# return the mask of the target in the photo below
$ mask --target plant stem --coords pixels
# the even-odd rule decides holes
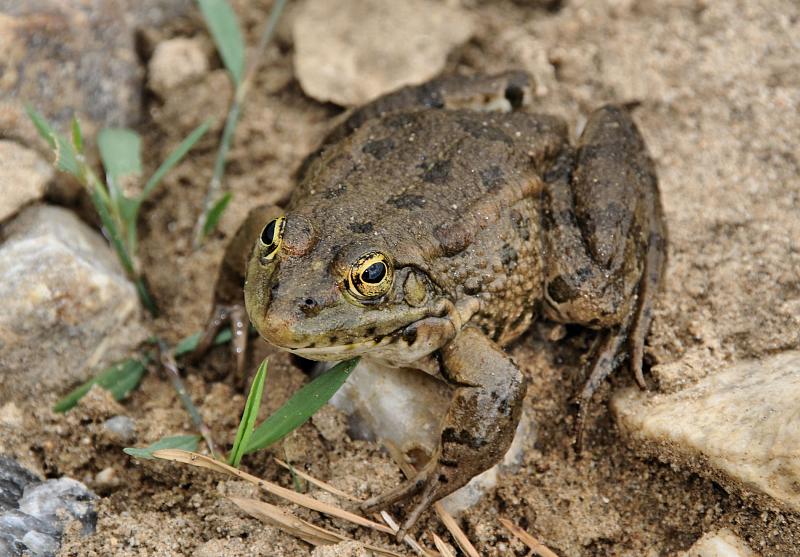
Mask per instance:
[[[163,340],[158,339],[158,344],[160,355],[160,361],[168,376],[180,400],[190,417],[194,426],[204,439],[213,458],[218,459],[218,455],[223,455],[218,450],[209,429],[205,424],[199,411],[192,401],[180,376],[179,370],[171,349],[166,344]]]
[[[218,200],[225,168],[225,162],[242,107],[253,80],[267,47],[275,32],[278,22],[288,0],[276,0],[272,7],[267,23],[260,37],[257,47],[247,65],[244,77],[241,82],[237,85],[233,101],[227,116],[214,166],[214,171],[205,198],[202,212],[195,226],[193,242],[195,249],[201,246],[205,238],[204,231],[209,212]]]

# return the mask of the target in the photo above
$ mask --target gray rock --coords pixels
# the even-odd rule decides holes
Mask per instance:
[[[0,555],[11,557],[25,555],[36,557],[54,556],[58,550],[63,529],[68,521],[77,520],[83,525],[82,534],[94,533],[97,518],[93,506],[95,495],[78,481],[65,477],[43,481],[11,459],[0,456],[0,481],[3,487],[3,507],[0,511]]]
[[[100,126],[134,124],[140,116],[143,71],[139,63],[135,47],[135,29],[143,25],[156,25],[186,12],[191,6],[190,0],[0,0],[0,50],[3,54],[3,73],[0,82],[0,129],[9,130],[29,144],[35,140],[35,132],[25,115],[23,103],[30,103],[63,127],[67,125],[74,112],[79,116],[88,135],[94,134]]]
[[[57,207],[35,206],[25,210],[0,232],[0,298],[0,404],[10,399],[18,399],[54,390],[62,391],[69,385],[84,380],[110,362],[128,355],[147,335],[140,319],[141,312],[135,288],[126,278],[105,241],[69,211]]]
[[[25,205],[40,198],[44,195],[47,184],[52,178],[54,173],[51,165],[35,152],[12,141],[0,140],[0,193],[0,223],[16,213]]]
[[[295,48],[294,65],[302,88],[310,96],[318,100],[348,106],[361,104],[404,85],[421,83],[441,72],[451,49],[467,41],[473,32],[473,24],[467,13],[445,4],[428,0],[309,0],[297,9],[293,29]]]
[[[163,98],[175,87],[191,82],[199,78],[209,71],[209,63],[200,40],[180,37],[161,42],[156,47],[148,65],[148,83],[151,89]]]
[[[683,466],[711,478],[746,498],[754,498],[757,504],[771,508],[778,506],[794,512],[800,511],[800,413],[797,408],[800,397],[800,350],[771,356],[760,361],[742,362],[730,368],[712,375],[681,391],[664,395],[649,395],[634,389],[618,392],[612,400],[612,409],[623,433],[642,454]]]
[[[416,370],[390,368],[362,360],[342,387],[331,400],[332,404],[350,416],[349,423],[351,437],[389,442],[407,454],[431,454],[438,443],[440,431],[439,426],[451,400],[452,392],[446,384],[423,372]],[[512,445],[501,463],[474,478],[464,487],[442,500],[447,510],[455,515],[475,504],[485,493],[497,484],[499,473],[515,469],[519,465],[523,452],[534,443],[536,438],[534,425],[527,415],[523,414]]]

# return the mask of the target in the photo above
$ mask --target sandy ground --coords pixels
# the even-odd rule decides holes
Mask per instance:
[[[647,357],[652,387],[669,390],[741,359],[759,357],[800,345],[800,161],[800,5],[790,0],[706,2],[689,0],[600,2],[568,0],[549,10],[528,2],[465,2],[461,3],[478,21],[476,38],[450,55],[448,71],[471,72],[523,68],[535,74],[539,84],[534,109],[562,115],[577,130],[593,108],[607,101],[639,101],[636,117],[657,164],[670,236],[667,278],[650,336]],[[634,383],[622,372],[601,389],[590,417],[587,449],[581,459],[572,452],[570,398],[581,383],[581,359],[592,339],[591,333],[569,328],[560,343],[549,342],[550,326],[540,323],[513,347],[512,353],[532,382],[525,404],[536,422],[537,440],[517,473],[501,477],[500,485],[460,521],[483,555],[525,555],[527,550],[504,531],[496,519],[502,515],[526,528],[561,556],[672,555],[686,549],[705,532],[726,525],[764,555],[797,555],[800,542],[800,518],[768,509],[749,507],[710,481],[653,460],[642,460],[621,440],[605,404],[613,389]],[[46,409],[58,397],[18,405],[24,428],[4,428],[4,445],[15,447],[16,456],[52,476],[67,474],[85,482],[100,494],[98,532],[87,540],[68,533],[62,555],[309,555],[310,546],[241,514],[223,496],[253,493],[241,483],[161,463],[143,463],[130,459],[100,425],[104,419],[122,412],[137,420],[137,445],[190,429],[189,421],[169,385],[155,368],[138,391],[121,405],[97,392],[67,416],[54,416]],[[311,150],[340,110],[305,98],[293,76],[291,45],[285,32],[277,45],[271,47],[245,110],[230,157],[228,185],[236,195],[219,231],[200,252],[191,251],[188,240],[212,169],[215,139],[209,138],[165,182],[145,208],[141,231],[143,267],[163,313],[153,328],[171,342],[199,329],[209,310],[214,275],[227,239],[251,205],[284,199],[300,159]],[[338,486],[362,496],[380,491],[398,482],[401,474],[378,445],[348,439],[344,418],[331,408],[271,452]],[[160,161],[176,140],[209,114],[221,125],[230,89],[221,70],[215,70],[180,96],[146,98],[146,161]],[[217,349],[201,366],[187,368],[187,384],[217,439],[233,439],[243,400],[236,378],[229,377],[227,352]],[[267,410],[273,409],[304,381],[304,374],[285,354],[272,357]],[[148,32],[142,51],[146,58],[154,41],[178,35],[206,36],[199,18]],[[264,454],[245,460],[248,471],[289,486],[290,477]],[[267,2],[237,2],[251,45],[267,10]],[[421,538],[430,544],[430,531],[447,536],[441,524],[428,513],[421,519]],[[387,537],[350,530],[356,538],[389,546]],[[252,362],[270,350],[260,345]]]

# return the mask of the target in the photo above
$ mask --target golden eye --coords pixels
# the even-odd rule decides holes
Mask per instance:
[[[361,256],[350,269],[347,282],[348,290],[357,298],[376,298],[385,294],[391,288],[393,277],[393,269],[387,257],[379,252],[370,252]]]
[[[259,238],[259,246],[261,253],[261,261],[265,262],[273,259],[280,249],[285,223],[285,217],[281,216],[269,222],[263,229]]]

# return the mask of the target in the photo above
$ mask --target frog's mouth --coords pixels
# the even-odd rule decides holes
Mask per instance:
[[[457,330],[456,324],[448,317],[426,317],[383,336],[356,342],[325,346],[311,346],[287,349],[293,353],[304,358],[319,361],[337,361],[362,356],[374,357],[399,364],[410,364],[428,355],[441,347],[455,337]]]

